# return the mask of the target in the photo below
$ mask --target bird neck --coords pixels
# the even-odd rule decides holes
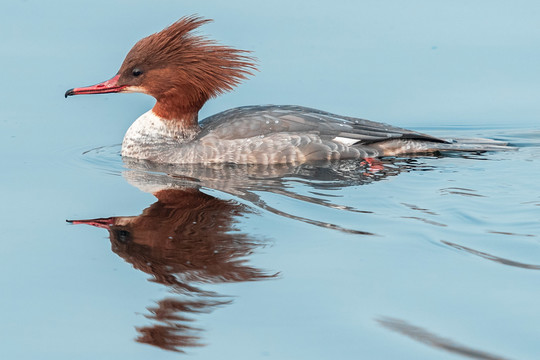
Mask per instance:
[[[152,110],[152,112],[166,124],[166,126],[172,129],[188,129],[198,127],[198,113],[204,102],[202,104],[198,104],[178,96],[163,96],[158,99]]]

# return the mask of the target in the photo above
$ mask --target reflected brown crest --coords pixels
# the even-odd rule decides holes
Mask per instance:
[[[185,347],[200,346],[200,328],[194,325],[194,314],[212,312],[217,307],[230,303],[232,301],[216,293],[200,289],[203,283],[221,283],[251,281],[267,279],[275,276],[247,264],[246,257],[262,244],[235,229],[238,217],[248,212],[249,208],[235,202],[218,199],[193,188],[160,191],[155,194],[158,200],[138,216],[127,216],[82,220],[70,220],[74,224],[87,224],[108,229],[113,251],[136,269],[143,271],[151,276],[150,281],[165,285],[175,294],[156,302],[156,305],[147,308],[150,313],[147,318],[154,320],[154,325],[137,328],[140,336],[135,340],[169,350],[182,351]]]

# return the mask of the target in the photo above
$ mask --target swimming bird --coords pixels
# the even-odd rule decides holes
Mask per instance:
[[[448,140],[385,124],[358,118],[338,115],[302,106],[282,105],[245,106],[224,111],[198,122],[198,112],[207,100],[232,89],[256,70],[255,60],[249,52],[221,45],[194,32],[210,20],[188,15],[162,30],[138,41],[128,53],[116,75],[109,80],[92,86],[74,88],[66,91],[65,98],[72,95],[132,92],[146,93],[156,99],[155,106],[136,120],[126,132],[122,145],[121,156],[161,163],[180,164],[234,163],[239,164],[299,164],[311,161],[371,158],[383,156],[407,155],[443,151],[480,151],[506,149],[505,143],[484,139],[462,140]]]

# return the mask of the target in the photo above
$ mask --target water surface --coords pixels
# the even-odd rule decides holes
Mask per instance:
[[[179,358],[298,359],[537,359],[539,351],[540,187],[540,130],[538,123],[540,88],[538,6],[535,2],[456,2],[444,5],[426,1],[335,2],[331,5],[290,1],[261,4],[240,1],[196,3],[172,1],[96,2],[86,5],[66,1],[48,4],[31,0],[4,4],[1,15],[3,81],[0,120],[2,245],[0,356],[7,359],[175,359]],[[201,118],[232,107],[250,104],[297,104],[389,123],[444,137],[484,137],[511,142],[517,151],[383,159],[373,162],[349,162],[296,166],[197,166],[157,167],[142,163],[124,163],[119,155],[119,143],[130,122],[153,105],[152,100],[140,94],[63,98],[65,89],[100,82],[115,73],[132,43],[183,16],[195,13],[217,20],[201,31],[227,44],[255,51],[261,72],[234,92],[211,101],[201,110]]]

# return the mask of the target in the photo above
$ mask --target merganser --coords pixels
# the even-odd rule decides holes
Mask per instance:
[[[207,118],[198,123],[198,112],[207,100],[232,89],[256,69],[254,58],[246,51],[223,46],[192,32],[210,20],[188,15],[168,27],[137,42],[127,55],[117,74],[109,80],[92,86],[69,89],[64,95],[140,92],[153,96],[156,100],[155,106],[136,120],[126,132],[122,145],[122,156],[162,163],[183,164],[235,163],[240,164],[298,164],[310,161],[366,158],[447,151],[480,151],[506,149],[505,143],[490,140],[466,141],[446,140],[413,131],[363,119],[337,115],[301,106],[249,106],[230,109]]]

